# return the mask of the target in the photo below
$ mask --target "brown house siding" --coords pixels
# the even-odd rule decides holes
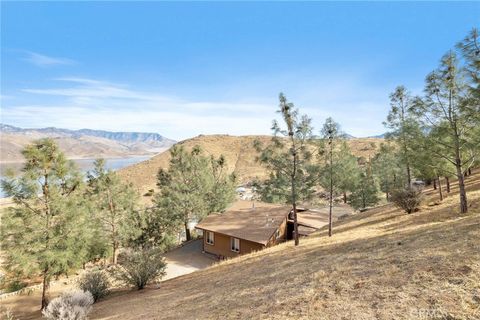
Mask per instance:
[[[214,233],[214,243],[215,244],[211,245],[206,242],[207,236],[206,237],[207,230],[204,229],[203,246],[205,252],[225,257],[234,257],[243,254],[249,253],[253,251],[257,251],[262,249],[266,247],[261,244],[242,239],[240,239],[240,252],[235,252],[231,250],[231,237],[223,234],[218,233]]]

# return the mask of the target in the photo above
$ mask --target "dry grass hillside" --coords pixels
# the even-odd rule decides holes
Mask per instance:
[[[324,229],[308,239],[303,239],[297,248],[290,242],[255,253],[230,260],[204,270],[163,282],[158,287],[136,292],[127,292],[98,303],[94,307],[91,319],[409,319],[480,319],[480,169],[467,179],[467,188],[470,201],[469,214],[459,215],[457,185],[441,204],[436,204],[438,197],[436,191],[428,190],[426,200],[420,211],[409,215],[391,206],[387,205],[354,215],[334,225],[334,236],[329,238]]]
[[[206,154],[217,157],[223,154],[226,159],[229,172],[235,172],[241,183],[245,182],[257,177],[261,178],[266,176],[266,172],[262,166],[255,161],[257,153],[253,146],[254,141],[258,139],[264,143],[268,143],[272,140],[270,136],[240,136],[218,135],[201,135],[194,138],[182,141],[178,143],[190,149],[198,144]],[[165,151],[150,159],[140,163],[124,168],[119,171],[120,176],[127,181],[132,182],[137,189],[142,193],[155,187],[156,181],[156,174],[160,168],[167,168],[170,157],[169,151]],[[355,155],[367,158],[375,153],[383,139],[375,138],[359,138],[348,140],[348,144]]]

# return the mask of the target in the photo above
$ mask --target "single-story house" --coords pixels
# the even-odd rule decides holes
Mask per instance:
[[[281,206],[263,203],[247,201],[238,201],[230,209],[223,213],[213,213],[203,219],[195,228],[203,231],[203,251],[215,255],[221,259],[257,251],[284,241],[287,239],[287,230],[288,216],[291,210],[291,206]]]
[[[224,213],[213,213],[203,219],[195,227],[203,232],[203,251],[216,256],[221,259],[248,253],[272,246],[284,241],[293,239],[294,234],[293,227],[293,214],[291,206],[282,206],[265,203],[239,200]],[[297,208],[298,231],[300,236],[307,236],[328,224],[328,207],[316,209]],[[351,210],[350,206],[335,206],[333,213],[334,221],[341,215],[348,214]]]

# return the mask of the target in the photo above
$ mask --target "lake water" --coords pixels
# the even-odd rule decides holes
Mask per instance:
[[[150,158],[152,156],[133,156],[135,157],[105,159],[107,169],[116,170],[144,161]],[[80,170],[85,173],[88,171],[93,169],[93,164],[96,159],[77,159],[73,160],[77,165]],[[2,178],[8,168],[12,168],[16,172],[20,173],[23,163],[20,162],[16,163],[12,163],[0,164],[0,178]],[[0,198],[4,198],[5,196],[2,189],[0,187]]]

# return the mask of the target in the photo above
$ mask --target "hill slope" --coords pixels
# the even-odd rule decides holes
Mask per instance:
[[[480,171],[466,180],[470,202],[470,214],[462,216],[458,214],[458,197],[456,184],[442,205],[433,205],[438,197],[433,191],[427,192],[427,200],[420,212],[408,215],[389,205],[357,214],[334,225],[334,236],[329,239],[324,229],[309,239],[303,239],[297,248],[290,242],[224,262],[210,268],[163,282],[158,287],[136,292],[127,292],[100,302],[94,306],[91,319],[323,319],[480,319]]]
[[[256,177],[266,177],[266,170],[258,163],[255,160],[257,153],[253,146],[254,141],[257,139],[266,144],[271,141],[271,136],[240,136],[218,135],[201,135],[191,139],[185,140],[177,143],[189,149],[196,145],[200,146],[206,154],[217,157],[223,154],[226,159],[228,172],[235,172],[238,178],[241,183],[251,180]],[[154,188],[156,183],[156,174],[160,168],[167,168],[170,157],[168,150],[164,152],[148,160],[119,170],[119,175],[126,180],[133,183],[139,191],[143,193],[149,189]],[[346,140],[355,155],[367,158],[375,153],[383,139],[367,138],[356,138]]]
[[[0,124],[0,144],[1,154],[0,161],[5,162],[14,162],[23,160],[21,151],[25,145],[36,139],[47,137],[54,138],[67,156],[71,158],[123,157],[133,155],[141,155],[154,154],[168,149],[175,141],[166,138],[156,133],[128,132],[114,132],[86,129],[77,130],[61,129],[57,128],[25,129],[3,124]]]

